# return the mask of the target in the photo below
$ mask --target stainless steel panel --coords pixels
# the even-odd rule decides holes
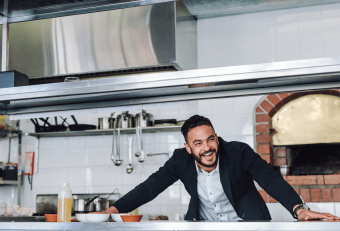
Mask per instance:
[[[118,230],[190,230],[220,230],[233,231],[237,230],[252,231],[258,230],[265,231],[293,231],[297,230],[306,231],[335,231],[339,230],[339,221],[318,221],[282,222],[218,222],[196,221],[154,221],[130,222],[126,223],[122,222],[108,222],[94,223],[72,222],[32,222],[28,223],[22,222],[6,222],[1,223],[0,230],[57,230],[68,230],[72,231],[75,230],[88,231],[93,230],[97,231]]]
[[[196,23],[192,16],[182,17],[183,22],[179,23],[181,30],[178,34],[182,39],[176,43],[176,29],[175,2],[166,3],[86,14],[41,20],[10,24],[9,69],[13,69],[26,74],[31,78],[56,76],[86,73],[100,72],[141,67],[164,66],[176,65],[177,69],[184,69],[178,61],[176,50],[176,45],[180,54],[185,54],[181,61],[189,60],[189,64],[184,66],[191,68],[197,68],[197,55],[191,56],[197,52],[196,43],[192,43],[186,51],[180,44],[184,39],[184,46],[190,43],[184,37],[190,33],[189,39],[196,39]],[[186,54],[189,48],[190,57]],[[182,32],[188,28],[188,32]]]
[[[14,114],[50,111],[69,110],[131,105],[150,103],[225,97],[245,95],[264,94],[292,91],[300,91],[312,89],[327,89],[339,87],[340,77],[340,59],[338,57],[320,59],[263,64],[194,70],[159,74],[153,74],[105,79],[99,79],[84,81],[39,85],[4,89],[0,89],[0,101],[7,103],[3,110],[8,114]]]
[[[56,97],[87,94],[97,94],[91,96],[100,96],[100,93],[120,94],[124,91],[138,90],[142,90],[146,92],[153,88],[172,87],[182,87],[182,92],[176,92],[176,94],[186,94],[187,88],[200,87],[204,92],[204,88],[212,85],[201,85],[203,84],[228,85],[233,86],[238,83],[241,84],[247,84],[255,83],[259,81],[273,81],[271,80],[285,81],[287,77],[297,77],[297,79],[305,77],[316,78],[325,73],[340,74],[340,57],[326,58],[305,60],[281,62],[261,64],[228,67],[214,68],[155,74],[149,74],[103,79],[98,79],[83,81],[50,84],[0,89],[0,101],[9,100],[32,99],[37,98]],[[331,81],[327,78],[318,80],[321,82],[326,81]],[[171,90],[179,90],[178,88],[170,89]]]

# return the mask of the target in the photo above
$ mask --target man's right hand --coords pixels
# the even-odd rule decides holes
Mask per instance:
[[[116,207],[112,206],[110,208],[104,211],[96,212],[92,212],[88,214],[106,214],[110,213],[111,215],[111,213],[116,214],[120,213],[119,212]]]

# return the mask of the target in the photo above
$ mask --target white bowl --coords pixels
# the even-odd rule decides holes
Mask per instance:
[[[111,217],[113,221],[118,222],[123,222],[122,217],[121,219],[120,215],[130,215],[127,213],[120,213],[118,214],[111,214]]]
[[[0,208],[0,216],[4,216],[2,215],[6,214],[7,210],[7,208]]]
[[[109,219],[110,215],[111,214],[86,214],[86,220],[89,222],[105,222]]]
[[[5,203],[0,203],[0,208],[7,208],[7,204]]]
[[[76,215],[76,219],[80,222],[87,222],[86,215],[85,217],[86,214],[77,213]]]

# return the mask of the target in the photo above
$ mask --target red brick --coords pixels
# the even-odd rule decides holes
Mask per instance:
[[[333,190],[333,202],[340,202],[340,188],[333,188],[332,192]]]
[[[331,194],[331,189],[329,188],[325,189],[321,189],[322,198],[322,202],[330,202],[332,201]]]
[[[268,202],[267,197],[267,193],[263,190],[259,190],[259,192],[263,199],[266,204]]]
[[[271,123],[271,117],[267,114],[256,114],[256,123],[262,122],[266,122]]]
[[[284,148],[280,148],[276,149],[276,157],[286,157],[286,149]]]
[[[308,189],[300,189],[300,194],[302,198],[305,202],[310,202],[310,190]]]
[[[267,97],[267,98],[274,106],[280,103],[281,101],[281,100],[277,95],[273,94],[268,96]]]
[[[260,107],[256,107],[256,112],[263,112],[263,111]]]
[[[258,145],[257,146],[257,153],[262,154],[272,154],[271,147],[269,144],[260,144]]]
[[[310,94],[320,94],[320,91],[311,91]]]
[[[278,94],[281,99],[281,101],[285,104],[289,102],[290,100],[291,102],[291,99],[288,93],[281,93],[283,94]]]
[[[324,183],[327,184],[340,184],[340,175],[338,174],[334,175],[324,175]]]
[[[264,144],[267,143],[271,144],[271,136],[268,134],[259,134],[261,135],[256,135],[256,143],[260,144]]]
[[[300,97],[300,94],[298,93],[289,93],[292,100],[296,99],[296,98]]]
[[[330,94],[335,96],[339,96],[339,89],[332,89],[331,91],[330,89]]]
[[[270,125],[268,124],[260,124],[256,125],[256,133],[269,133]]]
[[[330,90],[324,90],[320,91],[322,93],[320,94],[325,94],[329,95],[330,94]]]
[[[316,175],[309,175],[305,176],[287,176],[287,182],[292,185],[313,185],[317,184],[316,179]]]
[[[317,184],[319,185],[323,185],[324,183],[324,176],[322,175],[317,175]]]
[[[260,155],[262,159],[266,161],[266,162],[271,164],[272,166],[273,164],[273,159],[272,155]]]
[[[307,95],[311,94],[310,93],[309,91],[305,92],[300,92],[300,97]]]
[[[278,111],[284,104],[281,102],[279,102],[279,103],[275,105],[276,110]]]
[[[276,112],[276,109],[267,101],[265,100],[261,102],[260,106],[271,116]]]
[[[320,189],[311,189],[311,201],[314,202],[321,202]]]
[[[274,161],[274,166],[278,166],[287,165],[287,159],[285,158],[276,158]]]
[[[300,195],[299,190],[300,189],[294,189],[298,195]]]
[[[278,201],[273,198],[269,195],[269,203],[278,203]]]

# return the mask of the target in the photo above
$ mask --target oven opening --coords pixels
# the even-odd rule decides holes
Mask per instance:
[[[323,175],[340,173],[340,144],[313,144],[309,145],[305,145],[293,146],[289,148],[290,155],[291,171],[292,175]]]

